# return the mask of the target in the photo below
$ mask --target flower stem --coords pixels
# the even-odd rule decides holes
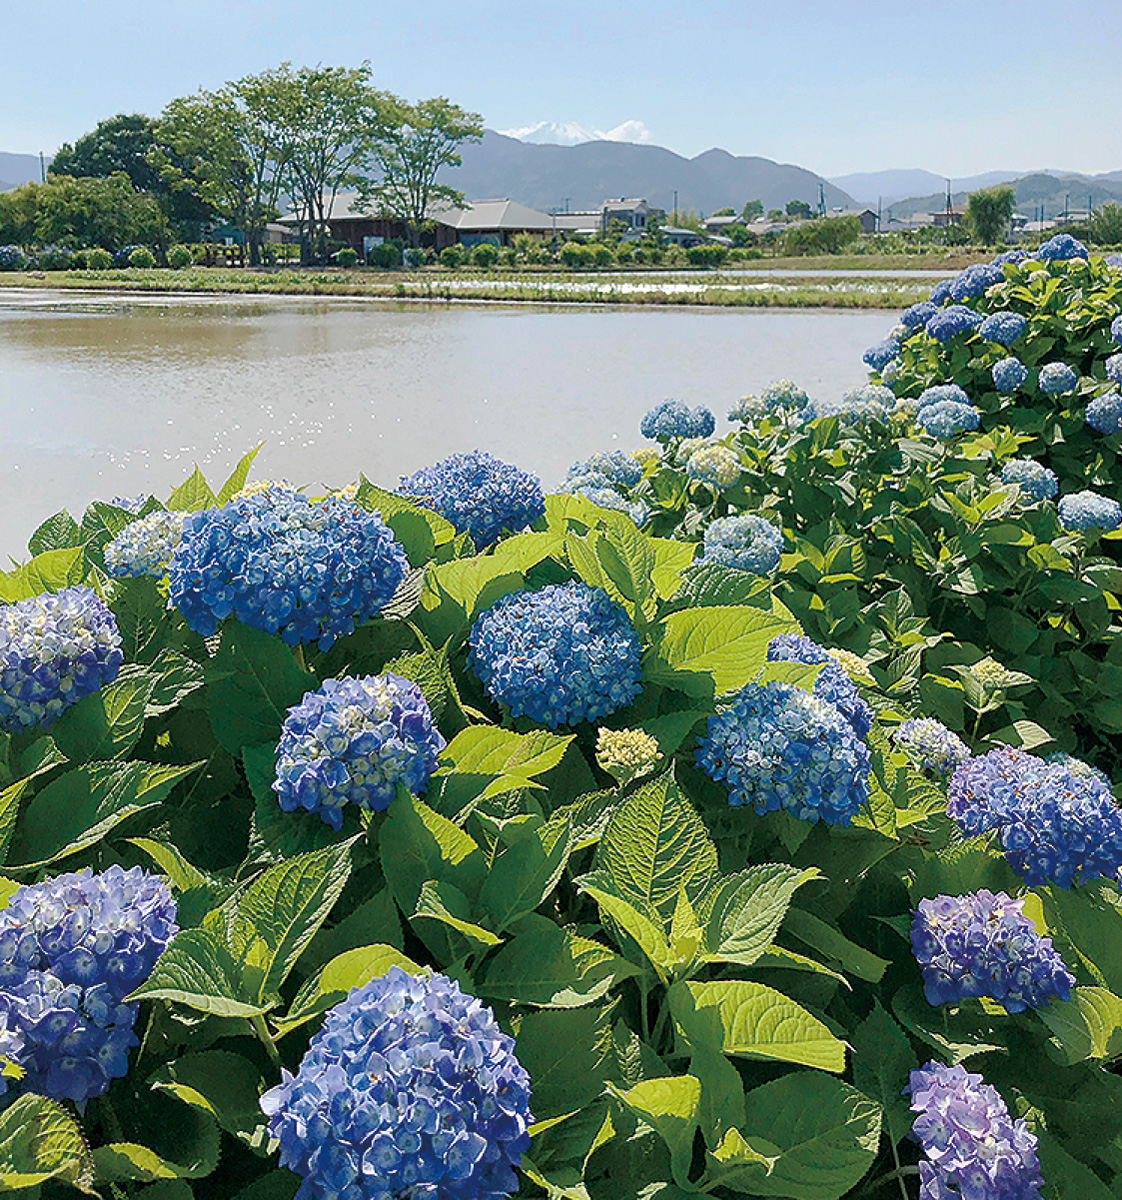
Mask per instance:
[[[272,1062],[277,1066],[281,1065],[280,1055],[273,1038],[269,1031],[263,1015],[257,1014],[250,1019],[254,1031],[259,1040],[265,1048]]]

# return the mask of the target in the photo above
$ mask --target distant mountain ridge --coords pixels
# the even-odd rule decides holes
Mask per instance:
[[[0,152],[0,180],[6,181],[0,184],[0,191],[10,190],[25,183],[40,180],[41,174],[41,166],[39,156],[35,154],[25,154]],[[48,167],[53,158],[49,155],[45,160]]]
[[[1088,177],[1072,174],[1060,176],[1041,172],[1006,181],[1013,187],[1016,197],[1016,211],[1032,220],[1043,214],[1044,219],[1054,219],[1066,210],[1087,211],[1088,201],[1096,210],[1106,203],[1122,203],[1122,179],[1112,179],[1107,176]],[[946,192],[942,191],[931,195],[913,197],[884,206],[883,228],[889,229],[888,216],[903,218],[919,213],[942,211],[946,204]],[[952,204],[966,205],[969,190],[952,191]]]

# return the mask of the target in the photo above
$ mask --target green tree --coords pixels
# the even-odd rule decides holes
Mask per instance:
[[[105,178],[84,178],[65,175],[50,175],[44,184],[29,184],[8,194],[9,209],[18,214],[24,243],[57,244],[73,249],[101,247],[111,251],[131,243],[159,245],[167,242],[167,221],[154,197],[136,192],[129,177],[122,171]],[[0,225],[3,221],[3,210],[0,210]]]
[[[1096,244],[1113,246],[1122,245],[1122,204],[1107,202],[1088,220],[1088,237]]]
[[[819,218],[803,222],[786,230],[783,234],[783,247],[785,252],[793,255],[812,254],[836,254],[861,236],[862,230],[859,218],[855,216],[840,216]]]
[[[741,212],[741,219],[746,222],[750,221],[754,218],[764,215],[764,206],[762,201],[757,199],[746,202]]]
[[[804,201],[796,199],[791,199],[787,204],[785,209],[787,216],[797,218],[809,219],[813,213],[810,204]]]
[[[1004,240],[1015,208],[1016,196],[1014,189],[1007,184],[981,189],[970,194],[967,203],[967,221],[970,229],[976,239],[987,246]]]
[[[430,220],[433,205],[461,206],[465,197],[454,188],[435,182],[440,169],[460,165],[459,147],[465,143],[479,141],[483,136],[482,117],[439,97],[410,104],[397,97],[383,93],[378,106],[377,117],[368,130],[370,157],[380,179],[360,185],[361,203],[369,210],[406,223],[413,246],[419,245],[422,230]]]
[[[149,154],[156,141],[155,122],[144,114],[119,114],[98,123],[93,131],[80,138],[73,144],[64,144],[55,156],[49,168],[49,174],[93,178],[104,178],[123,171],[129,178],[135,190],[142,192],[157,192],[165,190],[160,173],[149,161]]]
[[[712,217],[731,216],[735,216],[736,214],[735,210],[731,207],[727,207],[716,210],[709,215]]]

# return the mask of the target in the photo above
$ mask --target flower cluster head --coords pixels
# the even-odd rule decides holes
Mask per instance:
[[[831,648],[827,652],[842,668],[851,679],[865,681],[870,683],[874,682],[869,670],[868,664],[859,656],[851,651],[839,648]]]
[[[87,587],[77,586],[27,599],[0,608],[0,729],[8,732],[37,725],[46,726],[77,701],[115,680],[123,660],[120,634],[113,614],[96,593]]]
[[[969,998],[987,997],[1003,1004],[1011,1014],[1044,1006],[1053,996],[1066,1001],[1075,982],[1049,938],[1041,937],[1032,922],[1022,913],[1023,901],[983,889],[975,893],[955,897],[944,895],[920,901],[915,913],[911,933],[912,949],[923,975],[926,999],[934,1006]]]
[[[1042,261],[1066,260],[1076,258],[1088,259],[1089,255],[1086,246],[1071,235],[1066,233],[1062,233],[1054,236],[1042,244],[1036,252],[1035,257]]]
[[[951,281],[949,297],[957,303],[984,294],[991,285],[1004,281],[1004,274],[1000,265],[991,263],[989,264],[975,264],[966,268]]]
[[[911,306],[904,310],[900,319],[901,324],[913,332],[917,331],[925,326],[926,322],[938,311],[938,306],[930,300],[925,300]]]
[[[972,756],[968,748],[960,738],[941,722],[933,718],[922,717],[907,720],[893,730],[892,739],[895,744],[919,761],[922,767],[945,775],[950,773]]]
[[[625,784],[654,770],[663,757],[656,739],[640,729],[613,730],[602,728],[598,730],[596,749],[596,763],[620,784]]]
[[[110,504],[114,506],[138,515],[148,499],[144,493],[140,494],[132,497],[116,496],[110,500]]]
[[[927,334],[940,343],[945,343],[960,333],[972,330],[983,321],[982,315],[968,307],[956,304],[942,309],[929,319],[925,327]]]
[[[1122,509],[1118,501],[1086,490],[1061,497],[1058,504],[1058,513],[1061,525],[1067,531],[1103,530],[1110,531],[1122,525]]]
[[[846,826],[868,798],[869,751],[850,723],[833,704],[792,685],[770,680],[765,684],[748,683],[725,710],[708,719],[707,733],[698,740],[695,759],[699,769],[714,780],[728,785],[730,805],[753,804],[758,813],[785,808],[798,818]]]
[[[525,715],[552,728],[595,720],[627,706],[640,692],[640,642],[623,608],[601,590],[577,581],[508,594],[477,618],[470,633],[468,663],[494,700],[510,707],[513,716]]]
[[[1058,481],[1055,473],[1036,460],[1028,459],[1010,459],[1002,467],[1001,480],[1003,484],[1017,484],[1023,496],[1034,502],[1054,498],[1058,491]]]
[[[993,265],[1010,264],[1017,264],[1024,261],[1031,256],[1028,251],[1021,249],[1012,249],[998,254],[992,261]]]
[[[597,474],[605,478],[609,485],[628,489],[638,483],[642,477],[643,468],[632,456],[618,450],[595,452],[586,462],[574,464],[569,474]]]
[[[950,784],[947,812],[968,837],[994,830],[1009,865],[1032,887],[1052,882],[1062,887],[1114,874],[1122,864],[1122,810],[1115,804],[1108,785],[1098,778],[1011,748],[1001,748],[968,760],[956,770]]]
[[[739,480],[741,473],[741,462],[736,452],[721,443],[698,448],[690,456],[686,464],[686,473],[693,480],[706,484],[717,491],[731,487]]]
[[[905,1092],[911,1096],[911,1109],[918,1114],[911,1131],[926,1156],[919,1164],[921,1200],[946,1200],[957,1197],[967,1200],[1040,1200],[1041,1173],[1036,1152],[1037,1137],[1028,1131],[1024,1118],[1011,1119],[1005,1102],[995,1088],[984,1083],[982,1075],[967,1072],[960,1064],[949,1068],[933,1061],[912,1072]]]
[[[944,401],[950,401],[968,406],[971,402],[970,397],[960,385],[951,383],[934,385],[925,389],[915,401],[916,412],[929,405]]]
[[[476,450],[465,454],[456,454],[400,480],[397,492],[411,497],[442,515],[461,533],[468,533],[479,550],[492,544],[504,529],[516,532],[531,524],[544,514],[544,499],[540,479],[483,451]]]
[[[276,777],[272,785],[282,809],[291,812],[299,808],[318,813],[323,821],[337,830],[342,826],[342,809],[350,801],[367,812],[386,809],[399,782],[415,795],[424,791],[446,742],[434,724],[430,708],[417,684],[390,673],[375,676],[326,680],[317,691],[306,693],[300,703],[288,709],[276,753]]]
[[[684,437],[709,437],[715,430],[715,420],[711,411],[703,406],[690,410],[684,402],[674,399],[667,399],[655,406],[643,416],[640,426],[642,436],[654,440],[665,440]]]
[[[971,432],[978,429],[981,415],[979,410],[971,405],[953,400],[942,400],[925,406],[918,411],[915,418],[917,424],[930,435],[942,439],[948,439],[962,432]]]
[[[991,375],[995,388],[1001,393],[1012,393],[1022,386],[1028,377],[1029,372],[1027,367],[1015,356],[1007,356],[995,363],[991,370]]]
[[[897,398],[890,388],[882,384],[865,384],[846,391],[843,395],[839,409],[839,415],[845,424],[859,424],[869,420],[884,420],[897,403]]]
[[[1028,320],[1021,314],[1009,311],[1000,311],[987,316],[979,326],[978,333],[983,339],[1008,346],[1023,333]]]
[[[105,1093],[112,1079],[127,1074],[129,1050],[139,1043],[132,1029],[140,1006],[124,999],[150,976],[158,957],[178,931],[175,902],[163,881],[137,867],[127,871],[114,865],[98,875],[88,869],[17,889],[0,915],[0,1026],[8,1031],[0,1051],[25,1072],[19,1086],[24,1090],[80,1102]]]
[[[660,460],[660,452],[656,447],[644,446],[631,451],[627,456],[635,460],[645,472],[647,466],[656,466]]]
[[[268,1133],[280,1141],[280,1164],[303,1177],[300,1200],[482,1200],[507,1196],[519,1188],[514,1170],[530,1144],[530,1079],[515,1055],[514,1041],[497,1026],[492,1012],[445,975],[413,976],[397,966],[356,990],[328,1013],[319,1032],[311,1040],[295,1075],[282,1068],[282,1082],[261,1096],[261,1108],[268,1117]]]
[[[900,355],[902,347],[900,341],[894,338],[887,338],[869,348],[863,355],[863,361],[874,371],[880,372],[890,362]]]
[[[1122,347],[1122,313],[1113,319],[1110,326],[1111,335],[1116,343]]]
[[[1109,435],[1122,432],[1122,395],[1116,390],[1095,397],[1089,402],[1085,414],[1086,423],[1099,432]]]
[[[1078,377],[1075,371],[1066,363],[1058,362],[1051,362],[1041,367],[1038,377],[1038,383],[1041,390],[1047,394],[1059,394],[1071,391],[1075,388],[1078,382]]]
[[[104,556],[108,574],[116,576],[131,576],[150,575],[159,578],[163,576],[172,555],[181,540],[183,524],[188,514],[183,511],[169,511],[159,510],[126,526],[105,549]]]
[[[872,723],[872,710],[859,694],[849,675],[831,652],[809,638],[801,635],[781,634],[770,640],[767,651],[767,662],[785,661],[810,665],[824,664],[815,679],[813,694],[835,706],[850,723],[859,737],[864,738],[868,733]]]
[[[594,474],[567,477],[558,490],[562,493],[578,495],[599,507],[621,512],[629,516],[636,526],[640,527],[649,519],[650,511],[647,505],[642,501],[631,501],[610,486],[601,476]]]
[[[708,526],[704,533],[703,553],[698,562],[715,564],[764,576],[778,565],[783,549],[783,533],[768,520],[755,514],[740,514],[717,519]]]
[[[169,564],[169,607],[178,607],[190,628],[206,636],[214,633],[218,621],[232,615],[242,623],[280,636],[289,646],[315,641],[324,649],[378,612],[392,597],[409,568],[404,551],[379,516],[336,496],[312,501],[302,494],[272,488],[219,507],[189,514],[184,523],[182,539]]]
[[[1109,777],[1101,770],[1068,753],[1060,751],[1055,751],[1045,756],[1045,762],[1053,764],[1059,764],[1075,775],[1084,775],[1098,780],[1109,788],[1111,786]]]
[[[769,414],[783,414],[792,415],[813,413],[814,405],[808,394],[791,380],[780,380],[768,384],[759,396],[745,395],[729,411],[729,419],[744,422]]]
[[[1119,386],[1122,386],[1122,353],[1110,356],[1104,360],[1104,370],[1106,375],[1109,380]]]
[[[938,308],[944,306],[949,299],[951,290],[953,283],[953,279],[946,279],[940,281],[934,285],[929,294],[928,303]]]

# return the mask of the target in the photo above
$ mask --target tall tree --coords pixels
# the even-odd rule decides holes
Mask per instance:
[[[1007,184],[975,191],[969,195],[967,203],[967,221],[975,237],[984,244],[990,245],[1004,240],[1015,208],[1016,194],[1013,188]]]
[[[50,174],[92,178],[105,178],[121,171],[128,176],[135,190],[141,192],[157,192],[163,190],[160,174],[148,161],[148,155],[155,142],[155,123],[144,114],[119,114],[98,123],[94,130],[80,138],[73,144],[64,144],[55,156],[49,168]]]
[[[479,141],[483,134],[481,114],[468,112],[441,96],[411,104],[385,93],[379,100],[379,121],[370,131],[371,159],[381,179],[360,185],[363,205],[368,209],[407,223],[413,246],[419,245],[421,232],[431,219],[432,207],[438,204],[455,206],[464,204],[464,195],[453,188],[436,182],[436,176],[443,167],[460,165],[459,147],[467,141]]]

